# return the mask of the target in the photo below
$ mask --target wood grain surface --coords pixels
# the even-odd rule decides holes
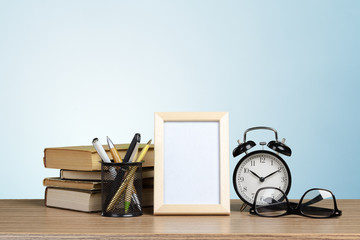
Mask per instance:
[[[295,215],[276,218],[266,218],[250,215],[247,211],[243,212],[239,211],[241,203],[239,200],[231,200],[231,216],[152,216],[152,208],[145,208],[143,216],[131,218],[117,218],[103,217],[98,213],[87,213],[44,207],[44,200],[0,200],[0,239],[178,239],[309,239],[360,239],[360,200],[338,200],[339,209],[343,211],[343,217],[328,219],[313,219]]]

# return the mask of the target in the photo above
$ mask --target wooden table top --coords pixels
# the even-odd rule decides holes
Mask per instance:
[[[238,239],[314,239],[360,239],[360,200],[338,200],[338,208],[343,211],[342,217],[329,219],[313,219],[295,215],[291,215],[277,218],[266,218],[251,215],[247,212],[239,212],[241,202],[237,200],[231,200],[231,216],[153,216],[151,208],[144,209],[144,216],[129,218],[119,218],[103,217],[98,213],[86,213],[45,207],[42,200],[0,200],[0,238],[5,239],[37,238],[44,239],[48,238],[55,239],[98,239],[102,238],[111,239]]]

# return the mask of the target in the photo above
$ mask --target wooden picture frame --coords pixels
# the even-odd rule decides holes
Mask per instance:
[[[155,144],[154,207],[154,215],[230,215],[230,191],[229,168],[229,117],[227,112],[157,112],[155,115]]]

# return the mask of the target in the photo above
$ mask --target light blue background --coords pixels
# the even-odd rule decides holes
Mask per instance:
[[[293,180],[290,198],[299,198],[304,191],[312,187],[330,188],[338,198],[360,198],[359,120],[360,58],[360,1],[125,1],[17,1],[0,1],[0,127],[1,139],[0,198],[43,198],[42,178],[58,175],[58,170],[44,169],[42,160],[44,148],[73,145],[89,145],[95,136],[103,142],[108,134],[116,143],[129,142],[135,132],[140,132],[144,143],[153,136],[153,114],[157,111],[228,111],[230,115],[230,152],[237,145],[236,141],[247,128],[259,125],[271,126],[278,130],[280,138],[285,137],[293,152],[292,158],[285,158],[292,172]],[[249,133],[248,139],[268,141],[274,137],[270,132]],[[237,160],[231,157],[231,174]],[[232,189],[232,199],[237,197]]]

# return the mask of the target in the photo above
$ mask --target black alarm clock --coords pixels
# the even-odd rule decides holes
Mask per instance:
[[[244,133],[244,139],[242,144],[239,140],[239,144],[233,151],[233,156],[236,157],[244,153],[245,154],[236,165],[233,175],[233,182],[234,188],[238,196],[245,204],[252,205],[254,200],[255,195],[258,189],[264,187],[274,187],[279,188],[287,194],[289,193],[291,185],[291,174],[288,166],[280,155],[291,156],[292,152],[290,148],[285,145],[285,138],[279,143],[277,132],[274,128],[260,126],[262,127],[255,127],[247,129]],[[259,144],[263,146],[267,145],[269,150],[257,150],[249,152],[256,144],[254,141],[246,141],[246,134],[254,130],[272,130],[275,134],[275,139],[266,144],[264,141]]]

